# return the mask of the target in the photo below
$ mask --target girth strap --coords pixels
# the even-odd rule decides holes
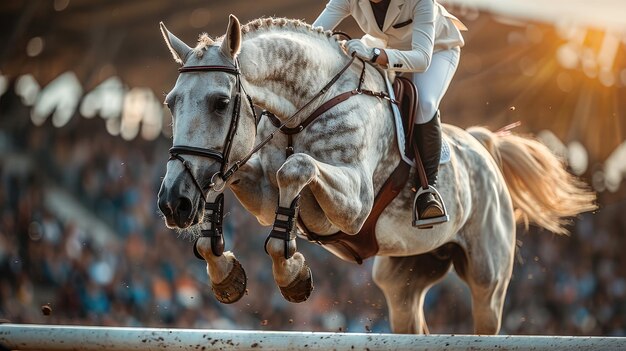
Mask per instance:
[[[225,245],[223,235],[224,196],[223,194],[219,194],[214,202],[205,202],[205,223],[211,224],[208,229],[202,229],[199,237],[194,241],[193,250],[195,256],[203,261],[204,259],[199,253],[197,249],[197,242],[199,238],[204,237],[211,238],[211,247],[212,253],[216,256],[221,256],[223,253]],[[211,214],[206,212],[211,211]]]

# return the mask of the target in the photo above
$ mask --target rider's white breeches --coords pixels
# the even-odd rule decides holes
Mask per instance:
[[[434,53],[429,67],[425,72],[419,73],[413,73],[412,79],[417,88],[419,101],[418,112],[415,124],[423,124],[430,121],[439,107],[440,102],[447,90],[457,68],[460,57],[460,48],[457,47],[452,49],[440,51]]]

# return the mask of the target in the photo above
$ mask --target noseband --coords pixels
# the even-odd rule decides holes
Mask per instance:
[[[169,149],[170,156],[169,160],[179,160],[183,165],[206,202],[205,194],[205,190],[215,185],[216,176],[225,182],[234,172],[238,168],[238,164],[230,169],[228,169],[231,149],[234,137],[237,131],[239,118],[241,111],[241,96],[242,92],[246,96],[254,117],[256,123],[256,115],[251,97],[245,91],[241,83],[240,72],[237,62],[235,62],[235,66],[210,65],[200,66],[190,66],[178,68],[179,73],[210,72],[220,72],[236,76],[236,86],[237,92],[234,98],[234,104],[229,129],[224,142],[223,153],[215,149],[183,145],[175,145]],[[212,175],[210,182],[205,189],[200,183],[193,173],[190,163],[180,155],[189,155],[207,158],[214,160],[220,164],[220,170]]]

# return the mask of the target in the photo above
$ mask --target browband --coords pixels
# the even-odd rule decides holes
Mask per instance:
[[[217,71],[234,75],[238,75],[240,74],[239,70],[235,67],[228,66],[214,65],[204,65],[200,66],[193,66],[181,67],[178,69],[179,73],[192,72],[200,72],[213,71]]]

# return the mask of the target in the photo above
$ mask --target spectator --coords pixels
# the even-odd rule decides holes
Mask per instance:
[[[281,297],[271,274],[271,262],[262,249],[266,231],[228,195],[225,227],[228,249],[232,249],[247,270],[249,293],[234,305],[220,305],[207,287],[206,264],[193,256],[189,239],[166,228],[156,209],[156,196],[165,167],[169,140],[126,142],[93,129],[94,120],[81,120],[76,128],[58,129],[26,126],[27,130],[12,130],[14,144],[26,151],[25,157],[46,165],[45,175],[35,168],[25,174],[0,161],[0,318],[21,322],[158,327],[163,326],[217,328],[369,332],[389,332],[385,300],[370,278],[372,259],[361,266],[344,262],[315,245],[302,242],[299,247],[308,259],[314,275],[315,288],[309,302],[291,305]],[[626,335],[626,259],[620,250],[625,246],[626,200],[606,207],[596,215],[585,214],[576,224],[571,237],[562,237],[532,229],[529,234],[519,230],[518,258],[505,303],[503,334]],[[432,289],[426,300],[426,317],[432,333],[472,333],[469,291],[458,278],[449,277]],[[54,183],[74,195],[80,204],[114,229],[116,236],[112,242],[99,243],[93,228],[81,227],[73,220],[62,220],[46,203],[44,193]],[[49,302],[53,315],[45,318],[38,309]]]

